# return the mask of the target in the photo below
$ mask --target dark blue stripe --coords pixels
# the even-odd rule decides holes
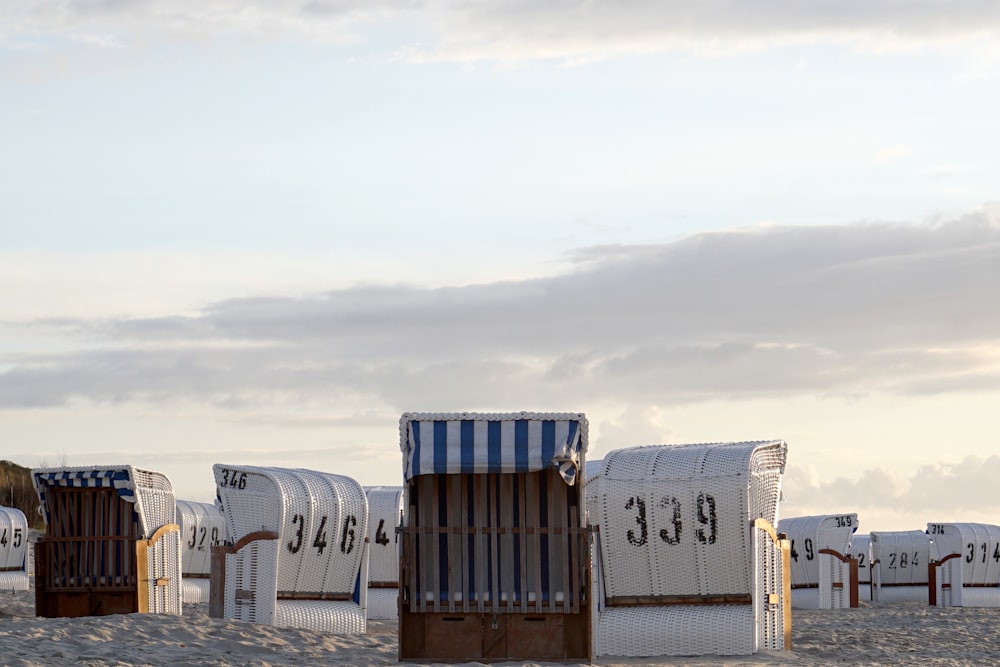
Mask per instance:
[[[515,469],[518,471],[528,471],[529,436],[529,425],[527,420],[515,420],[514,424],[515,444]]]
[[[541,425],[542,437],[542,465],[547,467],[554,456],[556,447],[555,434],[555,422],[550,420],[544,420]]]
[[[567,437],[567,444],[573,444],[577,439],[577,432],[579,424],[577,421],[572,420],[568,422],[569,429]],[[579,445],[575,445],[571,448],[576,451],[579,451]]]
[[[415,477],[421,475],[420,462],[421,439],[420,426],[420,422],[411,420],[410,424],[412,431],[413,444],[412,455],[412,464],[410,472],[411,477]]]
[[[434,472],[441,474],[447,473],[447,443],[448,421],[434,421]]]
[[[488,460],[488,471],[494,473],[500,472],[501,450],[501,422],[497,421],[490,421],[488,424],[487,434]]]
[[[460,443],[461,449],[461,469],[462,473],[474,473],[475,433],[475,422],[472,420],[462,420],[460,433],[461,437]]]

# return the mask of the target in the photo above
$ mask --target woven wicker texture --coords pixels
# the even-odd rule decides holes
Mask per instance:
[[[767,594],[782,591],[780,549],[766,534],[761,540],[751,522],[759,517],[774,525],[787,448],[783,441],[754,442],[648,446],[617,450],[606,455],[600,470],[587,483],[587,504],[591,521],[599,524],[601,587],[608,605],[600,604],[595,651],[600,655],[651,656],[660,655],[749,654],[761,647],[779,649],[783,644],[783,622],[780,605],[767,605]],[[740,598],[748,595],[753,604],[675,604],[681,596]],[[645,599],[672,598],[673,604],[628,606],[613,600]],[[627,631],[629,614],[634,612],[638,628],[649,622],[650,633]]]
[[[32,470],[32,479],[40,500],[43,514],[48,524],[50,512],[46,498],[46,491],[49,486],[94,487],[114,487],[120,496],[133,504],[138,518],[142,536],[148,538],[163,525],[175,523],[176,504],[171,483],[164,474],[127,465],[36,468]]]
[[[211,587],[211,583],[210,579],[204,578],[183,578],[182,583],[182,599],[184,604],[189,604],[208,603],[210,599]]]
[[[30,583],[30,579],[26,568],[28,551],[28,526],[26,516],[17,508],[0,507],[0,591],[19,591],[28,590]]]
[[[872,597],[874,601],[886,603],[912,601],[928,602],[928,571],[927,566],[930,559],[930,536],[923,531],[871,531],[870,536],[872,579]]]
[[[215,504],[181,500],[176,501],[177,510],[177,521],[180,527],[182,541],[182,572],[184,576],[208,576],[211,571],[211,547],[226,543],[228,535],[225,518]]]
[[[399,554],[399,535],[395,528],[401,523],[404,501],[403,486],[378,486],[365,488],[368,501],[369,577],[370,587],[368,597],[368,617],[374,619],[394,619],[398,617]]]
[[[368,553],[366,538],[368,527],[368,505],[364,489],[351,477],[301,469],[271,468],[217,464],[213,466],[220,505],[228,525],[230,538],[234,543],[251,533],[265,529],[279,534],[278,540],[255,541],[236,555],[227,556],[225,614],[233,613],[242,620],[343,633],[363,632],[367,601]],[[238,583],[232,583],[229,574],[230,561],[238,569]],[[332,600],[336,596],[355,600]],[[321,618],[324,608],[329,612],[326,618]]]
[[[781,519],[778,526],[778,532],[786,534],[791,541],[792,606],[796,608],[825,609],[850,607],[850,565],[834,555],[822,552],[832,551],[841,556],[847,556],[851,536],[858,526],[857,514],[837,514],[786,518]]]
[[[148,609],[150,613],[156,613],[180,615],[182,611],[182,579],[180,575],[180,566],[181,556],[179,531],[175,530],[162,535],[147,549],[147,577],[151,584],[148,588]]]
[[[936,602],[938,606],[989,607],[1000,606],[1000,526],[974,523],[930,523],[927,530],[932,540],[931,550],[934,561],[938,563],[936,580]]]

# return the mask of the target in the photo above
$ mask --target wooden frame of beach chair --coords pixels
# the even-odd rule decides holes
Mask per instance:
[[[588,505],[591,521],[597,524],[598,546],[595,550],[595,655],[635,657],[711,655],[749,655],[759,651],[791,648],[790,573],[790,544],[774,530],[787,447],[783,440],[753,442],[647,446],[616,450],[605,455],[603,467],[588,484]]]
[[[28,563],[28,525],[26,517],[22,511],[16,508],[0,507],[0,591],[27,591],[30,586],[30,579],[27,567]]]
[[[403,486],[374,486],[365,488],[368,501],[368,535],[370,555],[369,564],[368,618],[380,620],[398,619],[399,569],[399,532],[395,529],[401,525],[404,501]]]
[[[928,567],[929,604],[939,606],[970,607],[1000,607],[1000,526],[975,523],[928,523],[927,532],[931,539],[932,559]]]
[[[587,420],[582,413],[405,413],[400,418],[400,445],[404,459],[405,503],[401,533],[399,633],[399,660],[489,662],[527,660],[589,662],[591,656],[590,533],[586,520],[584,467],[587,447]]]
[[[368,507],[364,490],[358,482],[346,476],[301,469],[214,464],[213,468],[220,507],[226,520],[231,545],[212,548],[210,616],[338,634],[364,634],[367,626],[368,559],[369,553],[367,535]]]
[[[928,564],[930,560],[930,536],[923,531],[872,531],[870,535],[872,594],[873,602],[889,603],[915,601],[928,603],[929,597]]]
[[[179,527],[175,522],[175,500],[169,479],[161,473],[125,465],[117,466],[40,468],[32,471],[33,483],[38,494],[46,526],[45,535],[35,543],[35,582],[36,614],[43,617],[92,616],[121,613],[157,613],[180,614],[182,610]]]
[[[859,601],[871,602],[872,598],[871,569],[870,536],[866,534],[855,534],[851,536],[848,548],[848,553],[857,563],[858,576],[857,581],[857,597]]]
[[[792,607],[802,609],[832,609],[858,607],[858,562],[849,552],[851,535],[858,529],[858,518],[856,513],[839,514],[784,518],[779,521],[777,531],[786,535],[790,542]]]
[[[178,500],[176,504],[177,508],[177,521],[181,530],[182,595],[185,603],[208,603],[210,598],[211,547],[227,544],[228,534],[226,523],[221,511],[212,503]]]

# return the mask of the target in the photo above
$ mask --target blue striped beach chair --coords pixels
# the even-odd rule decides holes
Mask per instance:
[[[533,660],[588,662],[591,654],[590,541],[584,498],[588,422],[582,413],[405,413],[400,418],[400,445],[403,456],[405,488],[400,568],[399,656],[401,660],[466,661]]]
[[[35,544],[36,562],[35,575],[36,615],[46,617],[71,616],[93,616],[121,613],[157,613],[178,614],[182,612],[179,527],[175,522],[175,500],[169,479],[161,473],[125,465],[110,466],[43,468],[33,469],[32,476],[46,525],[45,535]]]

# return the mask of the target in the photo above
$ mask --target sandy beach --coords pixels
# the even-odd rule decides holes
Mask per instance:
[[[396,627],[392,622],[370,621],[367,635],[337,636],[209,618],[206,605],[185,605],[183,616],[136,614],[96,617],[47,619],[35,617],[33,592],[0,592],[0,664],[13,666],[88,665],[321,665],[398,665]],[[659,658],[641,659],[601,658],[592,663],[608,667],[631,665],[826,665],[841,664],[890,665],[994,665],[1000,660],[1000,609],[936,608],[917,603],[900,603],[841,610],[793,610],[793,650],[742,657]],[[506,663],[501,665],[550,665],[562,663]],[[463,667],[481,664],[472,661]]]

